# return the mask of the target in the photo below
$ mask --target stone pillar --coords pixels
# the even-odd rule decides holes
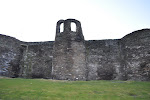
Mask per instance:
[[[56,35],[53,50],[53,56],[52,67],[52,71],[53,79],[64,80],[86,80],[87,78],[87,71],[86,60],[85,45],[84,36],[83,36],[80,22],[74,19],[69,19],[65,20],[61,20],[57,22],[56,33]],[[71,23],[75,23],[76,25],[76,30],[75,32],[71,30]],[[60,25],[63,24],[64,24],[64,31],[62,32],[60,32]]]

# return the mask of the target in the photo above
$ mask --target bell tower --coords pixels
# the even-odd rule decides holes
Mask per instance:
[[[53,79],[64,80],[86,80],[87,78],[87,70],[86,61],[85,44],[84,37],[82,33],[82,30],[80,22],[74,19],[68,19],[66,20],[60,20],[57,22],[56,31],[56,35],[53,50],[53,56],[52,67],[52,71]],[[71,23],[75,23],[76,27],[76,31],[72,31],[71,28]],[[63,30],[63,32],[60,32],[60,27],[62,23],[64,25]]]

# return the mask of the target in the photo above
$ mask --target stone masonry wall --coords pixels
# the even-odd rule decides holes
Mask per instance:
[[[88,80],[107,80],[120,79],[121,76],[122,78],[121,73],[122,73],[120,69],[121,65],[121,61],[120,60],[121,56],[120,47],[120,40],[95,40],[91,41],[86,41],[87,58],[88,74]]]
[[[125,70],[126,74],[128,80],[139,80],[146,81],[150,80],[150,31],[149,29],[146,29],[142,30],[136,31],[126,36],[121,39],[122,41],[122,49],[123,53],[122,53],[124,61]]]
[[[0,33],[0,75],[4,76],[13,77],[18,77],[19,71],[20,70],[19,66],[20,62],[20,58],[22,57],[22,52],[20,48],[20,43],[22,42],[14,38],[8,36],[2,35]]]
[[[46,78],[50,79],[73,80],[131,80],[146,81],[150,81],[150,29],[145,29],[136,31],[127,35],[121,39],[107,40],[93,40],[85,41],[83,36],[80,22],[74,19],[69,19],[63,20],[58,21],[56,31],[56,36],[55,41],[39,42],[26,42],[20,41],[12,37],[6,36],[0,34],[0,76],[14,77],[33,78]],[[70,24],[72,22],[76,24],[76,31],[72,31]],[[64,23],[64,31],[60,33],[60,24]]]
[[[52,64],[52,60],[53,56],[52,54],[53,42],[44,42],[40,43],[25,43],[21,45],[23,50],[23,56],[20,63],[20,72],[19,76],[21,77],[28,78],[51,78]]]
[[[16,39],[15,38],[3,35],[0,35],[0,76],[16,77],[33,78],[51,78],[52,62],[53,55],[52,54],[53,46],[53,42],[23,42]]]
[[[150,79],[150,30],[148,29],[144,29],[142,30],[136,31],[130,34],[129,34],[121,39],[115,40],[100,40],[86,41],[87,58],[88,74],[88,80],[100,80],[98,79],[111,80],[115,79],[118,80],[132,80],[149,81]]]

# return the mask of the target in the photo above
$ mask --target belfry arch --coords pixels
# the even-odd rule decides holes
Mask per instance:
[[[77,27],[75,23],[71,22],[71,31],[76,32],[77,31]]]
[[[60,27],[63,23],[63,28],[62,26],[64,32],[64,20],[59,20],[57,23],[56,30],[56,34],[60,33],[60,28],[62,27]]]
[[[68,25],[68,22],[66,23],[67,25],[64,25],[64,20],[59,20],[57,23],[56,33],[59,33],[64,32],[64,27],[67,27],[67,30],[74,31],[72,32],[77,32],[77,25],[75,21],[73,20],[68,19],[70,20],[69,24],[71,25]]]

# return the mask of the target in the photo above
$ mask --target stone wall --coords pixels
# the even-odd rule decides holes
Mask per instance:
[[[33,78],[51,78],[52,64],[52,60],[53,56],[52,54],[53,46],[53,42],[23,42],[16,39],[15,38],[3,35],[0,35],[0,74],[1,76],[16,77]]]
[[[71,80],[131,80],[146,81],[150,81],[150,29],[145,29],[133,32],[120,39],[108,40],[93,40],[85,41],[83,36],[80,22],[74,19],[69,19],[63,20],[58,21],[56,31],[56,36],[55,41],[39,42],[23,42],[11,37],[3,35],[0,35],[0,76],[16,77],[31,78],[46,78],[50,79]],[[72,31],[70,25],[72,22],[76,24],[76,31]],[[64,26],[64,31],[60,33],[60,26],[63,22]]]
[[[149,81],[150,79],[150,30],[148,29],[144,29],[142,30],[136,31],[130,34],[129,34],[121,39],[115,40],[100,40],[86,41],[87,62],[88,70],[88,80],[100,80],[98,79],[111,80],[115,79],[118,80],[134,80]]]
[[[126,36],[121,39],[122,41],[122,49],[123,53],[122,53],[124,61],[125,70],[126,74],[128,80],[141,80],[145,81],[150,80],[150,31],[149,29],[146,29],[142,30],[136,31]]]
[[[19,66],[20,62],[20,58],[22,58],[22,52],[20,48],[20,43],[22,43],[18,40],[14,38],[8,36],[2,35],[0,33],[0,75],[11,77],[18,77],[19,71],[20,70]]]
[[[23,56],[20,63],[20,72],[19,76],[21,77],[28,78],[51,78],[52,64],[52,60],[53,56],[52,54],[53,46],[53,42],[43,42],[41,43],[27,43],[21,44],[23,51]]]
[[[122,72],[120,68],[121,66],[121,51],[120,53],[121,48],[120,44],[120,40],[94,40],[92,41],[86,41],[87,63],[89,73],[88,74],[88,80],[107,80],[120,79],[122,76]]]

